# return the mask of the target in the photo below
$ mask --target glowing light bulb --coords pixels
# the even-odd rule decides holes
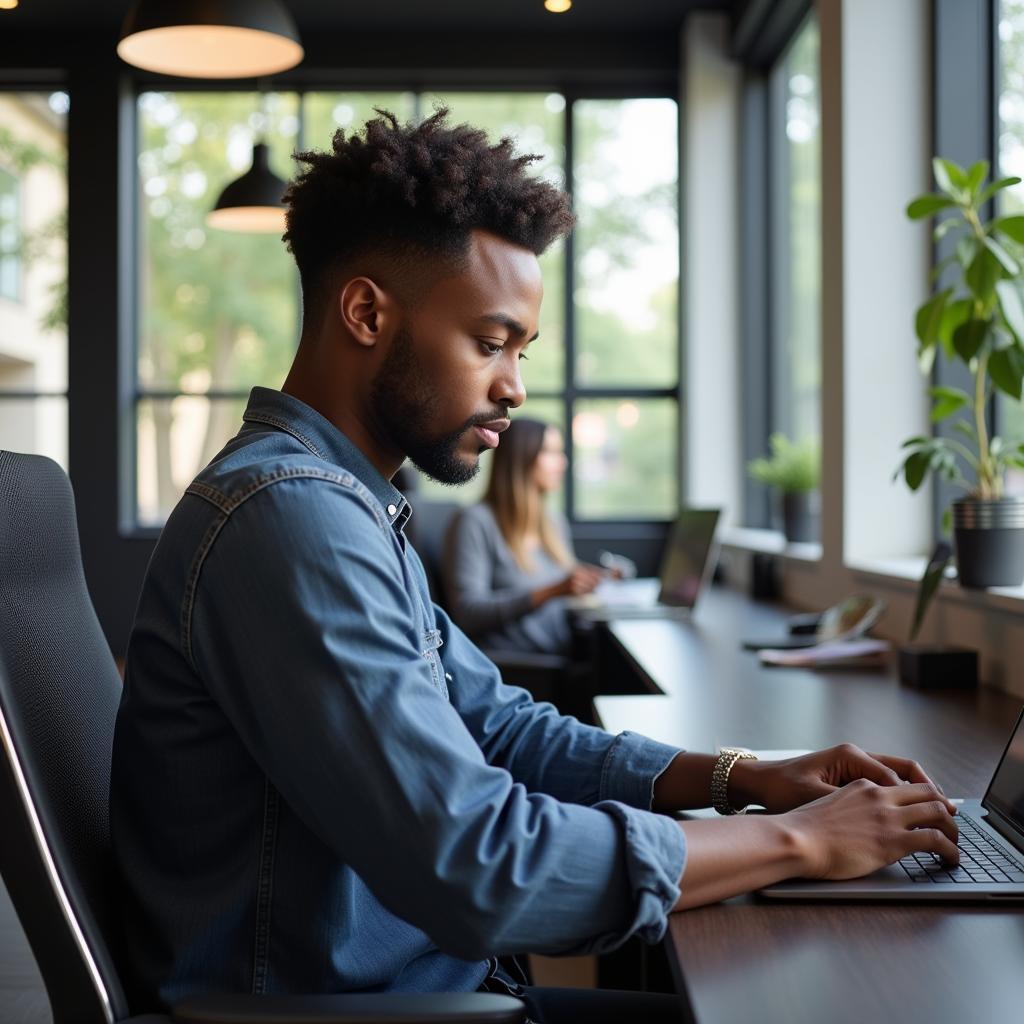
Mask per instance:
[[[572,0],[544,0],[544,5],[545,9],[552,13],[563,13],[569,10],[572,6]]]
[[[18,6],[19,0],[0,0],[0,10],[13,10]]]

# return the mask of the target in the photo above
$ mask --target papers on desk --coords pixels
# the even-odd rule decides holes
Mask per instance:
[[[887,641],[873,638],[861,638],[853,640],[827,642],[810,647],[793,650],[762,649],[759,653],[761,664],[789,667],[829,668],[883,668],[890,646]]]

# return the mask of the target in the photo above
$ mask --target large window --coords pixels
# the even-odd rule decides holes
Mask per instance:
[[[678,378],[678,236],[677,203],[678,153],[676,103],[667,99],[581,100],[573,105],[575,155],[573,174],[575,208],[580,221],[575,234],[574,341],[573,392],[577,397],[572,414],[576,517],[596,519],[633,518],[664,519],[674,517],[679,499],[675,468],[679,440],[678,407],[675,395]]]
[[[67,94],[60,92],[0,92],[0,448],[48,455],[66,467],[67,461],[66,143]]]
[[[546,288],[539,339],[523,369],[529,397],[522,413],[546,419],[569,433],[572,471],[563,496],[569,514],[578,519],[670,519],[678,501],[678,233],[676,203],[678,156],[676,104],[671,99],[569,100],[557,93],[315,93],[146,92],[138,98],[140,235],[136,413],[136,519],[143,526],[162,522],[192,477],[238,428],[249,387],[281,386],[299,334],[298,279],[278,236],[236,235],[206,228],[205,216],[225,184],[248,168],[253,141],[266,137],[275,173],[286,179],[294,173],[289,154],[299,145],[324,149],[336,129],[355,130],[383,106],[404,119],[426,115],[439,103],[451,107],[453,119],[479,125],[495,140],[511,134],[520,150],[541,155],[535,171],[573,190],[579,225],[573,240],[552,247],[541,259]],[[487,465],[473,485],[443,495],[470,502],[479,496],[486,478]]]

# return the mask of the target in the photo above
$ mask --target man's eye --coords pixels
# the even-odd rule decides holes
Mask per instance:
[[[488,354],[495,355],[501,352],[503,346],[494,344],[484,340],[478,339],[481,346]]]

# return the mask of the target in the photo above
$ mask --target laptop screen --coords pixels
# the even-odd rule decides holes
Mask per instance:
[[[719,509],[698,509],[682,508],[675,523],[663,558],[660,575],[661,585],[659,600],[662,604],[677,607],[693,608],[709,568],[709,556],[720,511]]]
[[[996,811],[1004,817],[1010,820],[1017,829],[1024,833],[1024,712],[1021,713],[1006,749],[993,777],[983,801],[985,807]]]

